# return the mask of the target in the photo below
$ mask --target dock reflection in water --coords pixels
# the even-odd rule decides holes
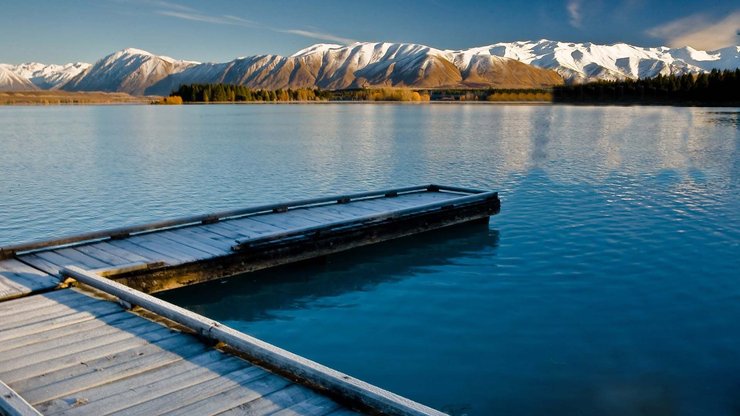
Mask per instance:
[[[161,298],[176,304],[187,305],[189,309],[223,322],[239,321],[243,327],[248,322],[281,318],[281,311],[321,305],[322,299],[337,297],[349,292],[372,291],[376,286],[389,283],[421,273],[426,269],[453,264],[456,258],[473,254],[494,252],[499,240],[499,232],[479,223],[460,225],[441,230],[429,232],[377,245],[360,248],[318,259],[256,272],[218,281],[188,287],[156,294]],[[329,302],[327,306],[336,307]]]

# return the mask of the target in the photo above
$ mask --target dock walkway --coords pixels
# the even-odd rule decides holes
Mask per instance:
[[[0,278],[0,295],[8,298],[54,287],[54,283],[38,271],[55,277],[63,267],[76,266],[88,270],[94,270],[134,288],[150,293],[306,259],[472,220],[484,220],[498,212],[500,204],[496,193],[434,185],[429,185],[276,204],[97,232],[0,248]]]
[[[0,380],[16,392],[37,411],[46,415],[149,415],[268,414],[284,410],[284,414],[347,415],[355,413],[326,397],[285,377],[280,376],[206,344],[194,336],[150,320],[88,290],[68,288],[0,303]]]
[[[344,415],[363,413],[400,415],[438,415],[442,413],[283,350],[140,291],[156,291],[295,261],[468,221],[486,220],[500,209],[497,193],[433,185],[292,202],[173,220],[0,248],[0,414],[14,415],[62,414],[66,415],[153,414]]]

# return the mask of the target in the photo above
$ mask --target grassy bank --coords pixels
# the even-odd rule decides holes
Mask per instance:
[[[44,91],[10,91],[8,92],[0,92],[0,105],[73,105],[96,104],[134,104],[149,103],[152,97],[138,97],[123,93],[89,92]]]

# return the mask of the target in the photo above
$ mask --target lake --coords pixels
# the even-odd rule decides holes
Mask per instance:
[[[0,245],[159,219],[308,197],[434,182],[499,191],[503,210],[486,225],[461,226],[335,255],[321,261],[285,267],[160,294],[166,299],[326,365],[453,414],[736,415],[740,407],[740,108],[611,107],[470,105],[319,104],[292,105],[0,107]]]

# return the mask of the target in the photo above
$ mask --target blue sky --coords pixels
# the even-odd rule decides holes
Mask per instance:
[[[461,49],[504,41],[547,39],[577,42],[611,43],[625,42],[642,46],[693,46],[699,49],[714,49],[724,46],[740,44],[740,3],[733,1],[562,0],[494,1],[390,0],[354,1],[350,0],[284,1],[215,0],[207,1],[179,0],[30,0],[5,2],[0,15],[0,63],[18,63],[32,61],[55,63],[78,61],[92,62],[112,52],[128,47],[134,47],[181,59],[222,62],[241,56],[269,53],[287,55],[315,43],[345,43],[357,41],[413,42],[444,49]]]

